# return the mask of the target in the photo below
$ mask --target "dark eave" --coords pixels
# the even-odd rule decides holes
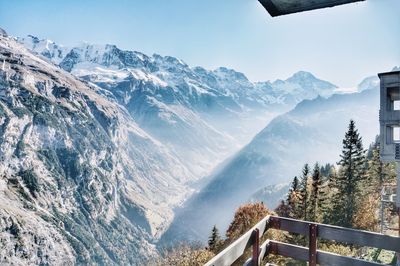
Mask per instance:
[[[353,2],[366,1],[364,0],[259,0],[259,1],[269,13],[272,17],[283,15],[311,10],[316,9],[331,7],[339,5],[353,3]]]

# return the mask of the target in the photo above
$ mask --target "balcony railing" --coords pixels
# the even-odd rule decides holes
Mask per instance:
[[[372,247],[396,252],[400,254],[400,238],[367,231],[351,229],[347,228],[286,218],[273,216],[268,216],[264,218],[251,229],[209,261],[205,266],[226,266],[231,265],[241,257],[248,248],[252,247],[252,257],[247,260],[244,265],[248,266],[252,265],[259,266],[262,260],[272,254],[278,255],[304,261],[308,261],[310,266],[321,265],[384,265],[382,264],[322,251],[317,249],[317,238],[368,247]],[[308,247],[304,247],[280,242],[279,241],[269,240],[260,245],[260,238],[270,229],[276,229],[307,236],[309,240]]]

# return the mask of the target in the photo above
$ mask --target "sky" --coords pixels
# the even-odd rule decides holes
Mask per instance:
[[[60,44],[71,46],[76,45],[84,41],[97,44],[114,44],[123,49],[140,51],[149,55],[155,53],[178,57],[191,66],[202,66],[208,69],[214,69],[223,66],[242,72],[252,81],[259,81],[285,79],[300,70],[308,71],[341,87],[347,88],[356,86],[364,77],[387,71],[400,64],[400,0],[371,0],[330,8],[317,10],[272,18],[256,0],[71,0],[65,1],[43,0],[0,0],[0,26],[13,36],[25,36],[29,34],[44,38],[48,38]]]

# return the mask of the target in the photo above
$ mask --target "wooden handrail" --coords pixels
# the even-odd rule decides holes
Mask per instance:
[[[267,216],[242,236],[205,264],[207,266],[225,266],[230,265],[240,258],[249,247],[253,245],[253,256],[246,261],[244,265],[249,266],[260,265],[262,259],[271,254],[276,254],[300,260],[309,261],[311,265],[321,264],[324,265],[383,265],[376,263],[317,250],[317,237],[323,239],[336,241],[345,243],[371,247],[400,252],[400,238],[367,231],[304,221],[281,217],[273,216]],[[309,236],[309,247],[307,248],[271,240],[267,240],[260,247],[259,240],[269,229],[276,229]]]
[[[353,229],[342,227],[324,224],[310,222],[281,217],[271,216],[270,219],[275,222],[270,223],[271,225],[269,228],[277,229],[293,233],[296,233],[304,235],[308,235],[309,228],[310,224],[317,225],[318,231],[318,237],[327,240],[331,240],[349,244],[379,248],[392,251],[400,252],[400,238],[398,237],[390,236],[368,231]]]
[[[328,252],[317,250],[316,255],[316,263],[323,265],[347,265],[345,266],[356,265],[370,266],[385,265],[383,264],[377,263],[350,257],[343,256],[336,254]],[[269,250],[268,254],[273,254],[293,258],[293,259],[307,261],[309,254],[309,250],[308,248],[276,241],[268,241],[269,246]]]
[[[212,259],[207,263],[206,262],[205,266],[209,266],[230,265],[243,255],[247,248],[251,247],[255,241],[255,229],[258,229],[259,233],[259,238],[261,238],[268,229],[268,224],[271,216],[267,216],[264,218],[251,229],[218,254]]]

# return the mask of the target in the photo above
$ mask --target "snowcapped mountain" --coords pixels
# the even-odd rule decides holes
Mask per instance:
[[[244,74],[224,67],[213,70],[189,66],[181,60],[170,56],[147,55],[134,51],[124,51],[113,45],[95,45],[84,43],[76,47],[66,48],[51,41],[29,36],[25,38],[11,38],[0,32],[0,155],[2,159],[0,166],[0,240],[7,245],[0,252],[0,257],[8,259],[4,263],[41,264],[141,264],[141,259],[154,255],[155,245],[174,218],[174,212],[194,191],[194,186],[217,165],[246,143],[276,115],[291,108],[303,99],[311,99],[319,95],[330,96],[336,87],[305,72],[300,72],[284,81],[258,83],[250,82]],[[228,160],[226,168],[233,164]]]
[[[316,98],[317,96],[328,97],[332,95],[337,88],[337,86],[330,83],[326,81],[320,80],[310,73],[304,71],[300,71],[285,80],[277,80],[272,83],[270,82],[260,82],[255,85],[261,88],[265,88],[269,95],[274,96],[277,103],[282,103],[291,104],[295,105],[303,100]]]
[[[222,67],[212,71],[199,67],[190,67],[181,60],[170,56],[161,56],[156,54],[148,56],[139,52],[122,50],[114,45],[95,45],[84,43],[60,54],[65,55],[62,60],[47,55],[55,52],[43,52],[43,45],[35,45],[39,39],[31,36],[20,41],[27,47],[51,60],[65,70],[106,90],[107,95],[125,107],[141,128],[155,138],[166,144],[197,177],[205,176],[224,159],[245,144],[277,114],[290,109],[301,100],[314,98],[319,95],[327,96],[332,94],[336,86],[316,78],[310,73],[300,71],[285,81],[270,83],[254,83],[248,80],[244,74]],[[40,40],[39,43],[48,44],[48,40]]]
[[[141,129],[124,107],[110,97],[106,97],[107,93],[99,87],[80,80],[56,66],[30,52],[12,38],[0,36],[0,226],[0,240],[3,244],[0,253],[1,263],[62,265],[69,264],[139,264],[141,259],[156,252],[153,243],[167,227],[173,217],[173,208],[181,203],[193,191],[186,184],[195,178],[170,149]]]
[[[68,48],[60,45],[58,45],[54,42],[50,40],[44,39],[40,39],[34,36],[30,35],[26,36],[28,37],[22,38],[17,38],[17,41],[21,43],[27,48],[34,51],[39,54],[49,59],[53,62],[57,64],[59,64],[64,58],[68,52],[69,50]]]
[[[235,209],[241,204],[249,200],[255,192],[266,186],[290,181],[300,170],[304,163],[330,163],[338,161],[341,148],[341,143],[350,119],[354,119],[366,146],[372,142],[379,131],[378,122],[379,96],[379,90],[374,82],[368,82],[373,86],[364,89],[361,93],[334,95],[326,99],[321,97],[300,102],[293,110],[274,119],[243,148],[211,176],[210,181],[203,189],[189,200],[184,208],[179,211],[173,223],[163,237],[164,243],[170,241],[172,235],[176,237],[205,240],[214,224],[223,230],[228,226]],[[186,223],[191,225],[187,231],[182,229]],[[271,206],[271,202],[266,202],[267,206]]]

